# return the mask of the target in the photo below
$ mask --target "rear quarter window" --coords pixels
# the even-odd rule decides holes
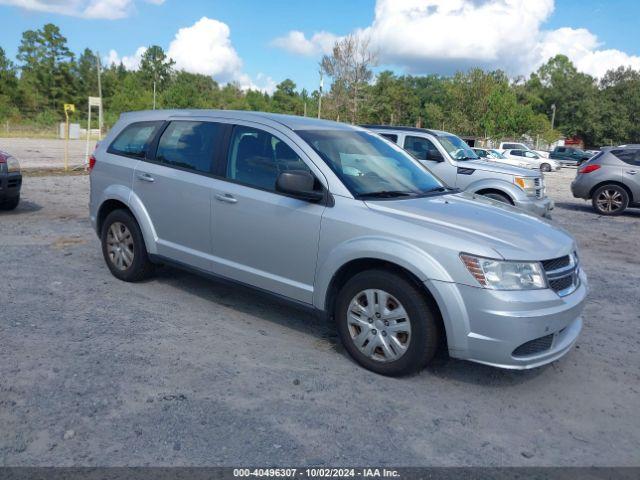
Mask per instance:
[[[144,157],[150,143],[163,122],[161,121],[155,121],[153,122],[139,122],[133,123],[124,128],[108,148],[109,153],[140,158]]]

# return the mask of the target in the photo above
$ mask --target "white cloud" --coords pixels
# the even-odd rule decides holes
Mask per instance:
[[[243,63],[231,42],[229,27],[224,23],[214,19],[203,17],[189,27],[180,28],[171,42],[167,51],[167,56],[175,61],[175,68],[184,70],[191,73],[197,73],[211,76],[217,81],[222,83],[235,82],[244,90],[251,89],[272,93],[275,89],[276,83],[272,78],[260,72],[254,80],[242,70]],[[111,50],[105,60],[106,65],[122,63],[129,70],[135,70],[139,68],[142,55],[146,52],[146,47],[139,47],[133,55],[120,57],[116,50]]]
[[[15,6],[27,10],[44,12],[85,18],[98,19],[108,19],[110,20],[128,17],[134,9],[134,0],[0,0],[0,4]],[[162,4],[165,0],[145,0],[146,2],[158,5]]]
[[[377,0],[372,25],[357,31],[370,37],[372,47],[379,53],[380,64],[399,66],[412,73],[450,73],[476,66],[487,68],[500,68],[513,75],[529,73],[556,54],[566,54],[580,70],[599,77],[608,69],[622,65],[640,68],[640,57],[631,55],[619,50],[604,49],[594,34],[585,29],[562,28],[551,31],[542,28],[553,12],[554,0]],[[307,38],[303,32],[293,30],[284,37],[273,39],[272,45],[303,55],[317,55],[328,50],[321,46],[320,38],[335,40],[339,37],[324,31]]]
[[[296,30],[292,30],[285,36],[276,38],[270,43],[272,46],[284,49],[292,53],[301,55],[310,56],[329,53],[332,49],[339,37],[329,32],[323,31],[317,32],[308,40],[303,32]]]
[[[108,55],[104,61],[105,65],[109,66],[113,64],[118,66],[121,62],[127,70],[137,70],[140,66],[141,57],[147,49],[146,47],[140,46],[133,55],[127,56],[119,57],[118,53],[114,50],[110,50]]]
[[[242,62],[236,51],[231,44],[229,27],[224,23],[214,19],[203,17],[192,26],[179,29],[169,46],[168,56],[176,61],[176,68],[183,69],[190,72],[210,75],[216,77],[222,81],[232,80],[238,76],[242,66]]]

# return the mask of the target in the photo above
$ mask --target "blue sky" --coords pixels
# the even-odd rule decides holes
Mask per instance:
[[[474,66],[503,69],[513,75],[529,73],[551,54],[566,53],[583,70],[598,77],[607,69],[621,64],[640,68],[640,34],[637,27],[640,16],[640,2],[633,0],[592,1],[562,0],[420,0],[324,0],[320,2],[284,0],[213,0],[207,1],[141,0],[0,0],[0,16],[3,20],[0,43],[10,57],[15,57],[23,30],[39,28],[48,21],[57,24],[67,38],[70,48],[77,53],[86,47],[99,51],[103,57],[126,61],[130,68],[135,68],[135,53],[141,47],[157,44],[174,53],[183,68],[213,75],[218,81],[237,81],[243,85],[269,89],[284,78],[292,78],[300,87],[317,88],[317,65],[320,57],[336,39],[353,32],[367,36],[379,55],[380,68],[390,68],[400,73],[449,73]],[[180,39],[176,37],[180,29],[186,29]]]

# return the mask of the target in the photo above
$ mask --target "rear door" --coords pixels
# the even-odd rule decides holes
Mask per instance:
[[[613,154],[624,163],[622,166],[622,175],[623,183],[631,190],[634,203],[640,203],[640,149],[627,149],[623,150],[615,150],[611,152]]]
[[[203,269],[210,269],[211,241],[211,193],[213,185],[212,170],[215,157],[222,147],[226,125],[207,121],[177,120],[168,123],[155,139],[156,149],[150,159],[138,163],[134,176],[134,193],[140,198],[150,217],[154,228],[158,254],[180,263]]]
[[[323,176],[297,145],[279,132],[266,126],[246,122],[233,127],[228,149],[227,160],[221,167],[213,194],[212,210],[213,222],[213,271],[220,275],[306,303],[312,303],[314,281],[321,220],[325,207],[324,203],[313,203],[290,197],[275,190],[276,179],[280,172],[291,170],[308,170],[318,179]],[[315,188],[323,189],[322,183],[317,179]]]

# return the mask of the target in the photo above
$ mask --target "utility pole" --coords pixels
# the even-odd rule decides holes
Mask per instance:
[[[156,108],[156,82],[154,78],[153,87],[153,110],[157,109]]]
[[[552,131],[554,128],[555,122],[556,106],[554,102],[551,106],[552,114],[551,123],[551,127]]]
[[[99,108],[98,113],[99,119],[98,117],[99,132],[98,139],[101,140],[102,131],[103,125],[103,110],[101,80],[101,70],[100,55],[98,51],[96,51],[96,65],[97,69],[98,89],[98,96],[100,100]]]
[[[323,89],[323,74],[321,69],[320,74],[319,94],[318,101],[318,111],[317,118],[320,119],[321,117],[322,95]]]

